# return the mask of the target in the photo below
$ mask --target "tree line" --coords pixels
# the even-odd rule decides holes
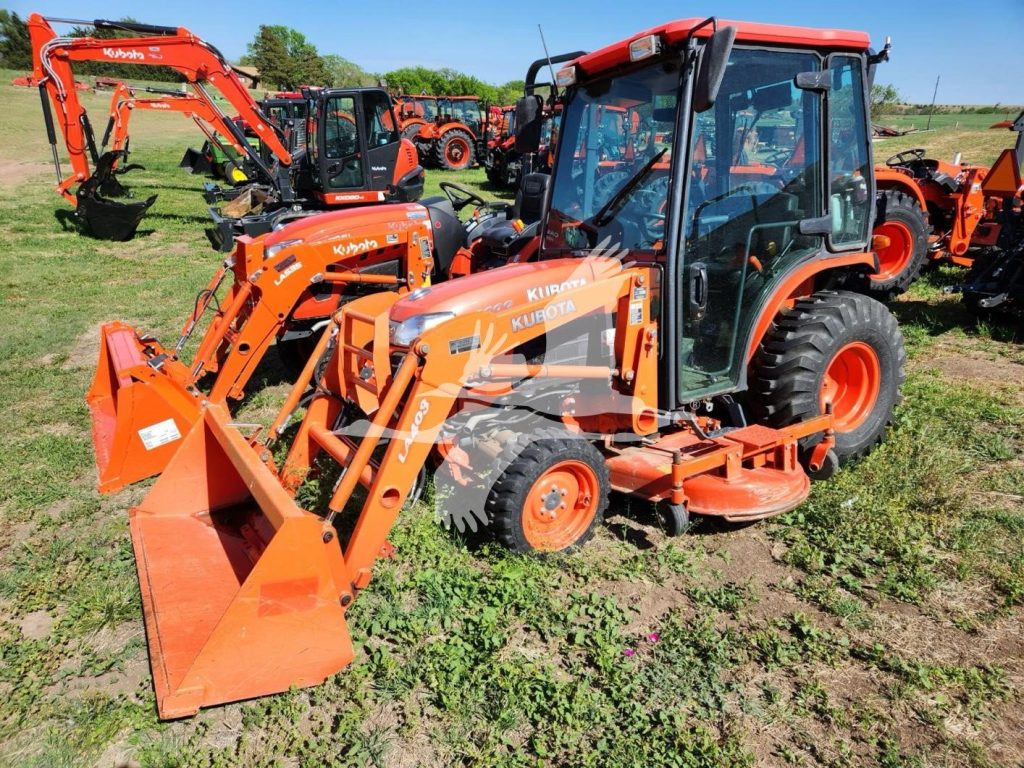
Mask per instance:
[[[397,94],[475,95],[490,103],[510,104],[522,94],[523,81],[515,80],[499,85],[489,84],[476,77],[448,68],[405,67],[382,73],[367,72],[357,64],[337,54],[323,54],[298,31],[284,25],[261,25],[238,64],[258,68],[265,89],[293,90],[301,85],[321,85],[339,87],[382,85]],[[17,13],[0,9],[0,66],[26,71],[32,67],[31,47],[27,27]],[[128,80],[135,79],[181,82],[183,78],[173,69],[166,67],[150,67],[110,62],[82,62],[75,65],[76,74],[105,76]],[[101,39],[136,36],[134,33],[117,30],[74,27],[69,35],[77,37],[90,35]],[[123,18],[123,22],[134,22],[132,18]]]

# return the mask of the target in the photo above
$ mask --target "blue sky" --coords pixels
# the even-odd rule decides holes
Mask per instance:
[[[930,102],[936,76],[940,74],[939,103],[1024,103],[1024,86],[1020,78],[1020,41],[1024,31],[1024,0],[983,0],[975,4],[961,0],[845,0],[788,0],[773,3],[762,0],[597,0],[488,2],[479,0],[370,0],[321,3],[273,0],[177,0],[167,5],[126,0],[48,0],[7,5],[24,17],[34,10],[48,16],[114,18],[130,15],[145,23],[186,27],[219,48],[231,60],[241,55],[261,23],[288,25],[300,31],[324,53],[339,53],[375,73],[403,66],[453,67],[495,84],[522,77],[529,63],[542,55],[536,24],[542,23],[551,53],[580,49],[592,50],[651,26],[677,18],[715,14],[722,18],[865,30],[879,48],[887,34],[893,38],[893,60],[881,68],[877,81],[895,85],[907,101]]]

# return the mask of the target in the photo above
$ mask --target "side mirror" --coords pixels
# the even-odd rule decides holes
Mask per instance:
[[[542,124],[542,100],[540,96],[534,95],[528,95],[519,99],[516,104],[515,127],[515,147],[517,152],[524,155],[536,153],[539,149]]]
[[[698,69],[693,108],[696,113],[705,112],[714,105],[724,77],[737,32],[735,27],[725,26],[715,32],[705,45]]]

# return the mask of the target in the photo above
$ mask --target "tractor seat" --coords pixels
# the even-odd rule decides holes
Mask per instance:
[[[466,231],[458,217],[450,200],[443,196],[432,196],[419,201],[427,210],[431,222],[434,241],[434,270],[436,275],[442,275],[447,273],[455,254],[459,248],[466,246]]]

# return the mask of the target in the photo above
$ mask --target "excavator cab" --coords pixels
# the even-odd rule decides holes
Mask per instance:
[[[342,202],[347,194],[362,190],[379,194],[379,199],[392,198],[405,202],[420,199],[423,187],[422,171],[415,173],[416,162],[408,175],[395,181],[394,172],[400,161],[403,147],[390,97],[384,90],[375,88],[324,91],[318,102],[313,122],[315,141],[310,146],[316,194],[323,202]]]

